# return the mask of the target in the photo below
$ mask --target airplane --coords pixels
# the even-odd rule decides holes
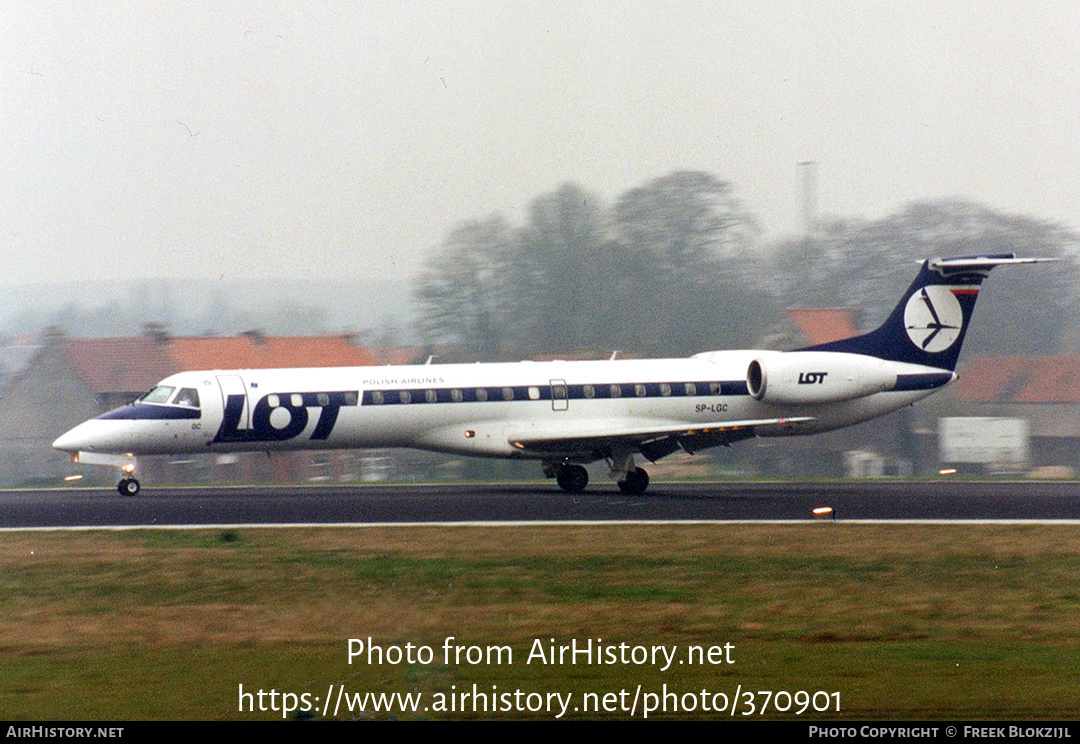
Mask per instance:
[[[708,351],[687,358],[420,365],[375,367],[192,371],[173,374],[138,400],[82,423],[56,439],[52,447],[71,453],[75,462],[119,466],[125,472],[117,487],[121,495],[136,496],[142,487],[134,475],[135,455],[405,447],[463,455],[539,460],[544,474],[567,492],[581,492],[590,480],[585,464],[603,460],[621,492],[643,494],[650,480],[638,457],[654,462],[681,449],[689,453],[750,438],[813,434],[863,422],[915,403],[956,380],[955,367],[983,279],[997,266],[1057,260],[1015,257],[1012,253],[924,259],[916,278],[885,322],[871,333],[791,351],[759,350]]]

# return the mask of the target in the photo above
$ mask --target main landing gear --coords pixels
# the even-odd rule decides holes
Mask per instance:
[[[559,466],[555,475],[558,484],[565,491],[571,493],[575,493],[583,491],[587,485],[589,480],[588,472],[583,466],[579,465],[568,464]]]
[[[649,476],[645,470],[635,465],[633,451],[621,448],[613,451],[608,461],[611,469],[610,474],[616,481],[620,492],[635,495],[639,495],[645,492],[649,484]]]
[[[555,478],[561,489],[569,493],[578,493],[584,490],[588,484],[589,478],[588,472],[582,465],[567,463],[544,463],[544,471],[546,476]],[[621,492],[634,495],[639,495],[644,493],[648,487],[650,481],[647,473],[643,468],[637,467],[630,461],[628,467],[618,470],[613,469],[611,477],[616,478],[617,486]]]
[[[645,492],[649,484],[649,477],[647,473],[643,468],[636,467],[627,472],[624,478],[617,481],[618,488],[624,493],[639,495]]]

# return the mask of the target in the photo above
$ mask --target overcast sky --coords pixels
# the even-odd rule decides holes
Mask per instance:
[[[920,198],[958,196],[1080,228],[1080,1],[824,2],[433,1],[423,2],[22,2],[0,1],[0,284],[107,277],[312,278],[324,276],[408,278],[455,222],[496,212],[519,221],[529,200],[571,180],[597,192],[609,203],[625,190],[677,169],[702,169],[731,181],[770,239],[796,232],[802,224],[798,161],[817,161],[821,212],[877,218]]]

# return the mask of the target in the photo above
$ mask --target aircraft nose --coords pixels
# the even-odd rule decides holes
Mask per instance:
[[[89,421],[78,425],[60,436],[52,444],[52,448],[71,453],[75,453],[79,451],[94,451],[96,444],[94,421]]]

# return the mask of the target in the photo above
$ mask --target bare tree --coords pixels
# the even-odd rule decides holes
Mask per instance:
[[[429,258],[413,292],[419,308],[419,323],[421,332],[429,343],[460,345],[479,359],[489,360],[498,358],[507,341],[518,332],[520,299],[517,294],[514,278],[518,271],[518,246],[516,234],[499,215],[460,224],[448,235],[440,250]]]

